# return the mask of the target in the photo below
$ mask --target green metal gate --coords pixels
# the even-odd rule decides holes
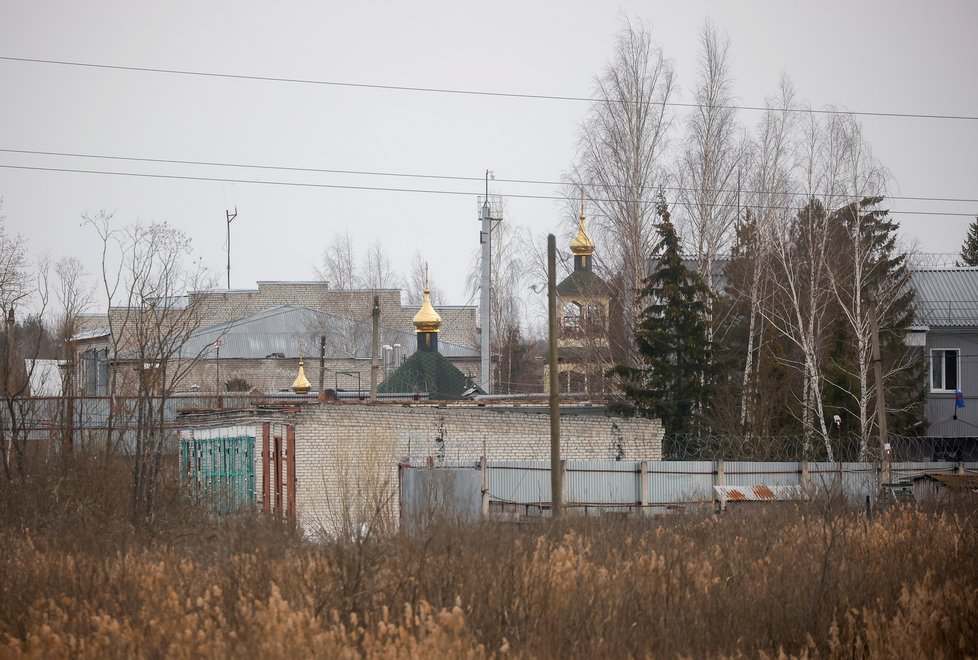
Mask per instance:
[[[220,513],[229,513],[249,507],[255,503],[255,470],[254,457],[255,437],[244,435],[224,437],[198,437],[192,432],[181,439],[180,461],[182,476],[188,492],[193,500],[204,502]]]

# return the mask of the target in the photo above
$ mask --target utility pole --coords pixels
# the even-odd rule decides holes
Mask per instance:
[[[320,397],[324,397],[325,387],[324,389],[325,367],[326,345],[326,335],[320,335],[320,353],[319,376],[319,389]]]
[[[220,349],[224,342],[223,338],[219,338],[215,340],[214,344],[216,351],[216,380],[215,384],[216,388],[216,407],[219,409],[223,408],[222,401],[220,367]]]
[[[879,437],[879,442],[881,453],[881,483],[885,485],[890,483],[891,479],[890,448],[888,441],[888,433],[880,349],[879,342],[879,334],[876,307],[877,302],[874,294],[869,294],[868,299],[869,313],[872,347],[872,357],[877,398]]]
[[[480,308],[481,340],[481,388],[486,394],[490,394],[491,381],[490,374],[491,367],[490,342],[490,330],[491,254],[491,237],[493,221],[498,222],[502,219],[493,216],[489,200],[488,181],[495,177],[490,170],[486,170],[485,179],[485,195],[480,210],[480,219],[482,223],[480,235],[480,243],[482,247],[481,264],[481,295]]]
[[[374,295],[373,299],[372,318],[372,332],[371,365],[370,401],[376,401],[379,370],[379,330],[380,312],[379,295]]]
[[[230,277],[231,265],[231,256],[230,233],[230,228],[231,222],[237,217],[238,211],[237,213],[236,205],[233,214],[229,211],[226,210],[227,236],[227,287],[230,291],[231,285]]]
[[[559,387],[557,351],[557,315],[556,292],[556,238],[551,233],[548,237],[547,251],[548,267],[548,346],[551,458],[552,515],[555,519],[561,514],[562,504],[562,481],[560,453]]]

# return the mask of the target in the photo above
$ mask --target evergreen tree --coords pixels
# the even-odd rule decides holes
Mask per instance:
[[[724,270],[725,288],[714,305],[714,317],[718,319],[713,345],[715,378],[708,424],[714,433],[737,435],[747,434],[752,437],[785,435],[797,433],[793,373],[782,358],[788,347],[781,336],[767,327],[761,308],[771,286],[765,280],[766,257],[761,246],[760,228],[756,217],[748,210],[738,225],[728,261]],[[749,351],[751,362],[745,394],[745,369]]]
[[[978,216],[975,220],[969,227],[969,230],[961,249],[961,260],[956,264],[959,266],[978,266]]]
[[[867,306],[874,299],[878,316],[879,338],[885,383],[886,406],[889,413],[889,431],[898,434],[912,434],[919,419],[925,393],[926,365],[921,352],[906,346],[905,339],[914,321],[914,291],[910,284],[910,273],[906,254],[897,248],[898,225],[879,205],[884,198],[870,197],[838,209],[829,216],[829,230],[839,237],[832,242],[846,248],[839,251],[835,268],[838,281],[851,284],[849,288],[839,288],[838,304],[852,309],[856,282],[859,281],[859,294]],[[859,428],[856,396],[860,389],[856,379],[858,355],[851,325],[844,322],[841,307],[833,312],[838,315],[829,349],[823,394],[827,414],[840,414],[844,420],[849,420],[848,431],[866,437],[875,434],[875,414],[870,415],[867,428]],[[856,263],[861,264],[863,275],[858,279],[852,269]],[[859,234],[861,250],[855,252],[852,237]]]
[[[658,227],[659,242],[652,252],[657,265],[643,283],[639,299],[647,303],[641,313],[635,335],[640,362],[637,367],[617,366],[611,372],[621,377],[621,388],[628,402],[615,407],[625,413],[661,418],[667,434],[688,433],[694,429],[706,406],[710,389],[712,351],[708,333],[708,289],[698,274],[683,263],[680,250],[680,241],[673,226],[664,200],[660,194],[657,211],[662,220]]]

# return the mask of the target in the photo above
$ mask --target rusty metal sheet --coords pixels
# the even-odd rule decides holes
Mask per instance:
[[[714,486],[714,490],[720,499],[728,502],[743,501],[785,501],[805,499],[805,493],[800,485],[755,485],[751,486]]]

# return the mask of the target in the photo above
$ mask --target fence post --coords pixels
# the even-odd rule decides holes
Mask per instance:
[[[562,507],[565,506],[569,503],[567,495],[568,490],[568,486],[566,474],[566,459],[561,459],[559,462],[560,488],[560,502]]]
[[[965,474],[964,462],[958,461],[956,467],[956,471],[955,469],[956,474],[962,475]]]
[[[725,486],[725,470],[724,459],[716,459],[715,465],[716,467],[715,471],[714,486]],[[717,511],[723,511],[725,503],[723,499],[718,497],[716,490],[713,488],[713,500],[719,503]]]
[[[489,515],[489,510],[490,496],[488,486],[488,472],[487,459],[485,455],[480,457],[481,481],[481,515],[483,519],[487,519]]]
[[[640,497],[641,515],[645,516],[650,513],[649,505],[650,495],[649,472],[649,461],[641,461],[640,466]]]
[[[809,493],[810,483],[810,472],[808,459],[801,462],[801,486],[803,491],[806,495]]]

